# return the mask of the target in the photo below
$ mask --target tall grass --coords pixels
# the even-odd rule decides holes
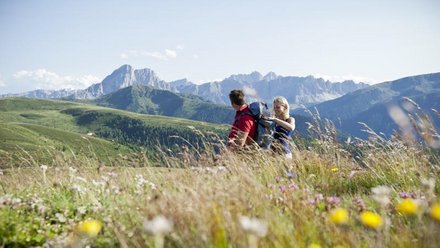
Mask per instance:
[[[338,141],[335,130],[331,123],[324,126],[311,124],[317,134],[313,142],[297,140],[292,144],[294,157],[290,160],[266,151],[230,152],[215,140],[200,147],[185,146],[171,149],[162,149],[157,158],[163,167],[151,167],[155,164],[146,156],[128,157],[118,160],[114,167],[103,167],[86,160],[58,160],[55,166],[47,167],[34,162],[31,167],[3,169],[0,174],[0,244],[8,247],[35,246],[57,247],[62,246],[78,247],[89,245],[96,247],[304,247],[316,245],[323,247],[436,247],[440,242],[440,218],[437,213],[440,169],[438,152],[418,142],[410,143],[398,137],[387,140],[371,131],[371,140]],[[377,213],[381,222],[369,223],[359,216],[366,211]],[[97,235],[84,227],[87,220],[97,221]],[[412,212],[402,207],[405,198],[417,208]],[[335,210],[347,210],[348,217],[334,217]]]

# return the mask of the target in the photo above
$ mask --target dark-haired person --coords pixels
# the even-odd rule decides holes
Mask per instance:
[[[231,149],[240,148],[247,145],[251,145],[256,137],[257,134],[256,123],[252,116],[248,114],[250,111],[248,106],[245,101],[245,96],[242,90],[236,89],[230,92],[229,97],[232,106],[236,111],[235,117],[232,126],[231,130],[228,137],[228,145]]]

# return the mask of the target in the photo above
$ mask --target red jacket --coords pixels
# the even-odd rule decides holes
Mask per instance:
[[[245,143],[247,145],[252,144],[253,140],[255,140],[257,133],[257,126],[255,121],[252,116],[242,113],[249,112],[250,112],[248,105],[245,104],[237,111],[232,126],[231,130],[229,134],[229,139],[235,139],[237,134],[238,129],[239,130],[243,132],[248,133],[248,136]]]

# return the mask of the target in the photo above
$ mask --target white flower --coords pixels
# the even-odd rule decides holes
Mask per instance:
[[[120,188],[116,186],[112,186],[111,189],[111,191],[115,194],[119,194],[120,192]]]
[[[435,187],[435,179],[433,178],[425,179],[424,177],[421,181],[422,185],[427,188],[428,192],[433,192]]]
[[[66,217],[62,214],[60,213],[56,213],[55,216],[58,220],[59,222],[63,223],[67,221]]]
[[[75,184],[73,185],[72,185],[71,189],[74,191],[78,192],[81,196],[82,195],[86,193],[86,190],[82,187],[79,185]]]
[[[389,204],[390,203],[390,199],[389,197],[391,190],[389,187],[385,186],[381,185],[383,186],[377,186],[373,188],[372,189],[373,196],[372,197],[373,199],[383,206],[385,206]]]
[[[69,171],[71,174],[75,174],[77,171],[75,168],[71,167],[69,167]]]
[[[87,207],[85,206],[81,206],[77,208],[77,210],[79,214],[84,215],[86,213],[87,209]]]
[[[169,220],[160,214],[153,219],[149,221],[144,221],[144,229],[148,232],[154,235],[161,235],[166,234],[172,231],[173,225],[172,221]]]
[[[43,171],[44,173],[48,168],[48,166],[46,165],[41,165],[40,167]]]
[[[75,178],[79,181],[83,181],[81,182],[87,183],[87,180],[85,178],[78,176]]]
[[[105,182],[92,180],[92,183],[95,187],[99,188],[100,187],[105,187]]]
[[[268,230],[266,222],[263,221],[256,218],[250,218],[245,216],[241,216],[239,220],[242,228],[247,232],[254,235],[258,237],[264,237],[267,233]]]

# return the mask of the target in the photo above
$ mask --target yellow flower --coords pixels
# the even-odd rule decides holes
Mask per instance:
[[[91,236],[96,236],[100,231],[102,227],[102,223],[96,220],[86,220],[88,221],[80,222],[78,225],[77,230],[82,233],[85,233]]]
[[[360,214],[360,216],[361,222],[366,226],[370,227],[371,228],[378,228],[382,226],[383,222],[381,217],[379,214],[369,211],[365,211]]]
[[[436,220],[439,221],[440,221],[440,203],[435,203],[431,208],[431,217]]]
[[[349,215],[347,210],[342,208],[337,208],[330,212],[330,219],[333,223],[338,224],[347,224],[349,219]]]
[[[321,246],[317,244],[313,243],[309,245],[308,248],[321,248]]]
[[[397,211],[400,213],[407,215],[413,215],[417,213],[419,209],[418,204],[413,200],[408,198],[403,200],[397,205]]]
[[[337,172],[340,170],[336,167],[332,168],[331,167],[331,171],[333,172]]]

